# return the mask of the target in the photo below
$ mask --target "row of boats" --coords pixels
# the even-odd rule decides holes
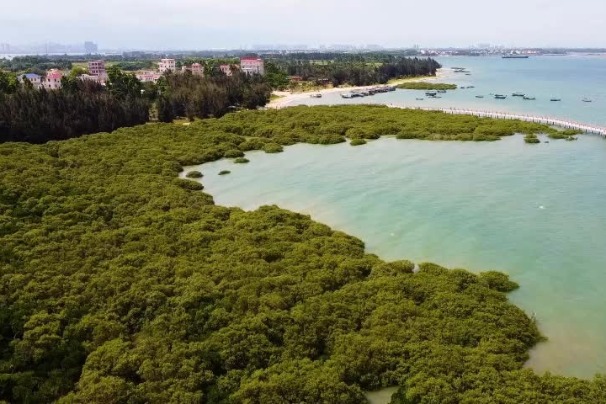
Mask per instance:
[[[361,90],[353,90],[349,92],[341,94],[341,97],[347,99],[352,98],[356,98],[370,96],[377,94],[382,93],[392,92],[396,90],[396,86],[378,86],[367,89]]]
[[[511,97],[517,97],[521,98],[525,100],[536,100],[535,96],[530,96],[520,92],[514,92]],[[508,95],[498,94],[491,94],[493,95],[495,99],[506,99]],[[554,98],[550,98],[551,103],[552,102],[560,102],[562,98]],[[582,101],[587,103],[592,102],[592,100],[588,98],[583,98]],[[481,95],[477,95],[476,98],[483,98],[485,97]]]

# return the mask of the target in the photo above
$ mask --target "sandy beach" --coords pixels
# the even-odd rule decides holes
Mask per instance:
[[[320,94],[324,95],[334,93],[338,93],[348,91],[369,89],[378,85],[371,85],[369,86],[360,86],[356,87],[352,86],[347,86],[293,93],[286,91],[274,91],[273,95],[280,97],[273,100],[265,107],[267,108],[280,109],[291,105],[297,101],[309,98],[310,94]],[[449,74],[449,70],[442,68],[437,71],[435,76],[408,78],[399,79],[390,81],[388,85],[396,85],[407,82],[416,81],[435,81],[445,79]]]

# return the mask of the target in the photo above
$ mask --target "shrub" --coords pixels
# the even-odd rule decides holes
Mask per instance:
[[[236,149],[232,149],[225,152],[224,155],[225,158],[235,158],[242,157],[244,156],[244,152],[240,150]]]
[[[234,160],[234,163],[239,164],[244,164],[249,163],[249,160],[243,157],[239,157]]]
[[[367,143],[366,140],[362,139],[352,139],[350,143],[351,146],[356,146],[363,145]]]
[[[274,143],[268,143],[264,145],[263,150],[267,153],[278,153],[283,152],[283,148],[280,144]]]
[[[219,172],[218,175],[226,175],[231,173],[231,171],[227,170],[223,170]]]
[[[203,174],[201,172],[197,171],[191,171],[186,174],[186,178],[196,179],[198,178],[202,178],[203,176]]]

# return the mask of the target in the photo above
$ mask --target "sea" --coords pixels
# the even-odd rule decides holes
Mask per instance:
[[[365,103],[391,104],[399,106],[439,108],[466,108],[487,111],[521,113],[536,116],[544,116],[563,119],[595,125],[606,126],[606,54],[591,55],[581,54],[573,54],[564,56],[539,56],[526,59],[503,59],[499,57],[450,57],[436,58],[442,65],[439,81],[458,85],[459,89],[438,95],[442,98],[433,99],[426,97],[424,91],[412,90],[399,90],[363,98],[343,99],[339,93],[326,94],[321,98],[311,98],[293,101],[294,105],[340,104]],[[513,97],[512,93],[521,93],[536,100],[525,100],[521,97]],[[452,67],[464,67],[468,73],[455,73]],[[494,94],[508,95],[506,99],[502,100],[494,98]],[[556,103],[550,99],[561,99]],[[592,102],[583,102],[585,98]]]
[[[521,286],[509,296],[511,301],[532,316],[547,339],[532,349],[527,366],[537,371],[588,378],[597,373],[606,373],[606,239],[606,140],[596,135],[581,135],[577,141],[550,140],[536,145],[525,144],[520,134],[494,142],[441,142],[382,138],[357,148],[344,144],[326,146],[300,144],[288,147],[281,154],[247,153],[250,163],[243,165],[224,160],[189,168],[202,171],[204,188],[220,205],[241,207],[249,211],[270,203],[301,213],[364,240],[368,251],[386,260],[410,259],[416,262],[433,262],[453,268],[465,268],[475,272],[494,270],[505,272]],[[544,115],[606,126],[606,56],[548,56],[525,59],[478,58],[445,58],[438,60],[446,67],[466,67],[472,75],[449,74],[446,81],[475,88],[449,92],[442,99],[418,101],[422,106],[458,107]],[[366,98],[363,102],[407,105],[414,102],[419,92],[399,91]],[[489,93],[511,94],[514,90],[530,94],[537,100],[527,101],[510,96],[505,100],[494,100]],[[343,100],[337,95],[305,100],[306,104],[355,102],[359,100]],[[231,175],[218,176],[218,171],[231,170]],[[562,98],[559,103],[549,101],[550,96]],[[590,97],[593,103],[582,103],[582,97]],[[482,100],[474,97],[478,94],[486,94]]]

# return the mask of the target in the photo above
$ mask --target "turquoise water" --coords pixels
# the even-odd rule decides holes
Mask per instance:
[[[606,252],[606,140],[588,134],[576,142],[555,141],[527,146],[520,135],[491,143],[414,141],[385,138],[357,148],[345,144],[329,146],[296,145],[275,156],[253,151],[246,156],[252,161],[244,166],[225,160],[195,167],[205,174],[202,182],[218,204],[253,209],[266,204],[275,204],[288,209],[309,214],[315,219],[365,240],[368,250],[388,260],[407,258],[418,262],[431,261],[452,267],[461,267],[476,271],[494,269],[509,273],[522,287],[509,297],[530,315],[535,313],[541,330],[550,340],[532,351],[529,365],[537,370],[586,377],[606,370],[606,317],[602,311],[606,304]],[[216,175],[224,168],[233,173],[224,177]]]
[[[347,100],[342,99],[339,94],[328,94],[320,99],[307,99],[295,101],[295,104],[309,104],[385,103],[406,106],[436,107],[437,108],[462,107],[503,112],[512,112],[566,119],[606,126],[606,56],[582,56],[550,56],[532,57],[528,59],[503,59],[499,57],[458,57],[436,58],[444,67],[445,77],[439,81],[452,83],[466,87],[474,85],[474,89],[458,89],[441,95],[441,99],[425,99],[423,91],[404,90],[362,98]],[[452,66],[465,67],[471,72],[471,76],[452,73]],[[524,100],[520,97],[511,97],[513,92],[522,92],[535,97],[535,101]],[[508,95],[507,100],[495,100],[490,93],[504,94]],[[550,98],[561,98],[562,102],[551,102]],[[584,97],[592,99],[591,103],[581,102]],[[416,97],[424,97],[424,101],[416,101]],[[485,95],[483,99],[474,98],[477,95]]]

